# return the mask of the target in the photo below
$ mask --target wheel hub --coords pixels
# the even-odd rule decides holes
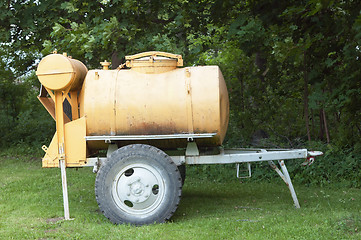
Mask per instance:
[[[129,179],[128,186],[128,194],[127,192],[128,199],[129,201],[138,203],[139,202],[143,202],[147,200],[150,196],[151,192],[152,189],[150,188],[149,184],[146,184],[142,178],[138,177],[131,177],[131,179]]]
[[[124,169],[114,178],[113,193],[113,198],[118,206],[125,211],[134,214],[140,214],[153,211],[160,203],[164,197],[164,184],[158,171],[151,166],[144,164],[133,164]]]

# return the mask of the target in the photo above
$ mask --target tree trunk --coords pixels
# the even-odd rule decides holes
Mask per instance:
[[[308,87],[308,74],[307,61],[306,56],[307,58],[306,50],[304,53],[304,114],[306,129],[307,133],[308,141],[311,141],[310,131],[309,124],[309,117],[308,100],[308,94],[309,96]]]
[[[112,69],[116,69],[121,63],[121,61],[118,57],[118,55],[117,51],[114,51],[112,54],[111,58],[112,68]]]
[[[244,113],[245,111],[246,106],[245,106],[244,89],[244,79],[241,73],[239,73],[237,77],[240,85],[240,104],[239,102],[240,109],[239,107],[240,111],[240,112]],[[239,121],[241,122],[241,126],[239,127],[244,128],[244,120]]]
[[[244,92],[244,82],[243,77],[239,75],[239,79],[241,87],[240,89],[241,101],[241,108],[243,112],[245,111],[245,107]]]
[[[324,138],[324,123],[323,118],[322,107],[319,112],[320,123],[320,127],[319,138],[322,142]]]
[[[261,73],[260,75],[260,79],[263,84],[265,81],[265,76],[267,73],[268,72],[266,66],[267,61],[264,57],[263,59],[263,54],[260,52],[256,52],[255,60],[255,64]]]
[[[326,137],[327,143],[330,143],[330,138],[327,125],[327,121],[325,111],[323,107],[322,109],[323,121],[325,133],[326,133]]]
[[[315,128],[314,113],[313,109],[312,111],[311,109],[311,121],[312,119],[311,123],[312,135],[314,139],[316,137]]]

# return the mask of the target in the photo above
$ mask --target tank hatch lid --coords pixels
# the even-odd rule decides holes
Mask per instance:
[[[183,56],[165,52],[153,51],[148,51],[150,52],[145,52],[125,57],[126,61],[126,66],[138,72],[145,73],[161,73],[173,70],[177,67],[183,66],[183,61],[182,57]]]

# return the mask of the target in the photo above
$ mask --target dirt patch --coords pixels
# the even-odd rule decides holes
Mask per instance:
[[[353,216],[346,217],[342,219],[339,220],[336,224],[337,229],[342,231],[351,235],[360,235],[361,231],[361,216],[355,215],[351,215]]]
[[[47,224],[52,223],[56,223],[60,221],[64,220],[64,217],[59,217],[57,218],[52,218],[46,219],[46,223],[49,223]]]

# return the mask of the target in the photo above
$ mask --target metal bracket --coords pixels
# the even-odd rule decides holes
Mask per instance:
[[[196,142],[192,141],[194,142],[188,142],[185,155],[188,156],[199,156],[199,152],[198,148],[196,144]]]
[[[107,159],[108,158],[102,157],[94,157],[92,158],[88,158],[87,157],[86,164],[82,166],[85,167],[93,167],[93,173],[97,173],[100,167]]]
[[[46,154],[48,150],[48,148],[45,144],[44,146],[43,144],[42,149]]]
[[[241,178],[250,178],[252,176],[251,169],[251,163],[248,162],[247,165],[247,170],[240,170],[240,166],[239,168],[240,164],[238,163],[236,164],[237,174],[237,178],[243,179]],[[243,176],[240,176],[240,172],[247,172],[248,170],[248,177],[247,175]]]
[[[289,189],[294,202],[294,204],[296,208],[300,208],[300,205],[295,191],[291,180],[287,169],[285,164],[283,160],[278,160],[279,164],[281,168],[282,172],[281,172],[273,162],[274,161],[268,161],[268,162],[272,169],[274,169],[279,175],[283,180],[285,182]]]
[[[280,171],[278,167],[277,167],[273,161],[268,161],[269,164],[271,168],[277,172],[277,173],[282,179],[286,184],[287,186],[287,182],[282,172],[283,171]]]
[[[93,171],[93,173],[97,173],[99,169],[100,165],[98,159],[97,159],[94,164]]]
[[[109,144],[108,147],[107,154],[107,158],[109,158],[112,153],[118,149],[118,146],[115,144]]]
[[[118,146],[115,144],[109,144],[107,153],[107,157],[105,158],[89,158],[87,159],[88,165],[85,166],[93,166],[93,173],[97,173],[102,163],[103,162],[109,158],[112,153],[118,149]]]

